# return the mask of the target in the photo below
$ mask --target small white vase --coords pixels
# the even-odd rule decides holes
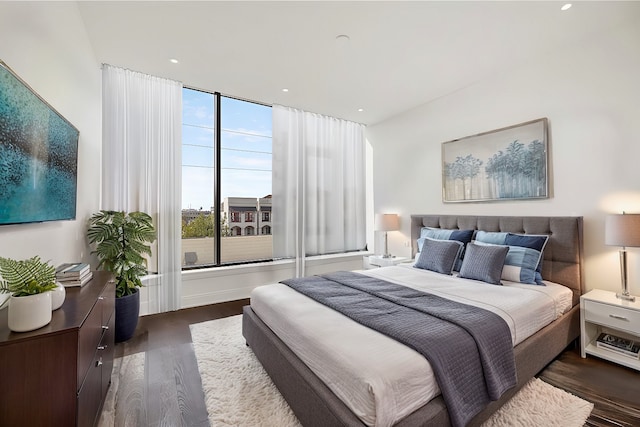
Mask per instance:
[[[24,332],[37,329],[46,325],[51,321],[52,313],[51,292],[44,292],[39,294],[19,297],[11,296],[8,309],[8,325],[10,330],[16,332]]]
[[[56,282],[56,288],[50,291],[51,293],[51,303],[52,307],[50,308],[54,311],[61,307],[65,300],[66,295],[66,291],[64,286],[58,282]]]

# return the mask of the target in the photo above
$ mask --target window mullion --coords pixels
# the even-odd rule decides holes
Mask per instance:
[[[222,238],[220,217],[221,207],[221,96],[219,92],[214,92],[215,111],[214,134],[214,206],[215,212],[214,217],[216,222],[215,231],[215,265],[221,265],[221,236]]]

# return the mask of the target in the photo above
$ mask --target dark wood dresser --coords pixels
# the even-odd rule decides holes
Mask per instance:
[[[115,285],[109,272],[93,272],[93,279],[81,288],[66,288],[66,297],[63,306],[52,313],[52,321],[47,325],[32,332],[14,333],[7,328],[7,308],[0,310],[0,426],[92,426],[96,423],[110,383],[114,353]]]

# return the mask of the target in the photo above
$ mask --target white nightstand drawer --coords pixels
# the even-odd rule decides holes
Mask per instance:
[[[627,309],[623,307],[609,305],[587,300],[586,299],[583,303],[585,321],[591,322],[606,326],[628,331],[636,334],[640,334],[640,312]]]

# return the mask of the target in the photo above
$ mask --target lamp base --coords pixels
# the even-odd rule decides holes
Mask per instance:
[[[623,300],[634,302],[636,299],[636,297],[628,294],[622,293],[616,293],[616,297]]]
[[[626,256],[627,252],[623,247],[619,252],[620,258],[621,276],[622,288],[622,292],[616,293],[616,298],[632,302],[635,301],[635,296],[630,295],[627,279],[627,260]]]

